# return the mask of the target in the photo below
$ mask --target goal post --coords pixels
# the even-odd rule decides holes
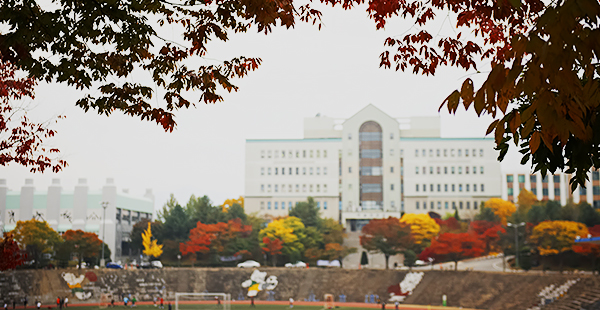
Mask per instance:
[[[231,310],[231,295],[226,293],[185,293],[179,292],[175,294],[175,310]]]

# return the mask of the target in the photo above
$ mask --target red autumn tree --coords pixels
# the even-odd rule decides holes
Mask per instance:
[[[574,252],[590,257],[591,257],[592,261],[592,267],[594,271],[595,269],[597,260],[600,256],[600,245],[592,243],[575,243],[572,248]],[[600,225],[596,225],[587,229],[589,233],[593,237],[600,237]]]
[[[78,264],[81,269],[82,262],[87,258],[91,258],[99,256],[102,249],[102,240],[99,239],[97,234],[80,230],[67,230],[62,236],[65,242],[63,249],[65,249],[71,253],[76,255],[78,259]]]
[[[277,262],[277,255],[282,254],[281,250],[283,247],[283,241],[277,238],[271,239],[270,238],[265,236],[262,241],[264,245],[264,247],[262,247],[262,251],[270,255],[272,259],[273,266],[275,267]]]
[[[436,239],[432,240],[431,246],[427,249],[434,255],[444,260],[447,260],[455,262],[455,270],[457,270],[457,265],[458,261],[464,259],[472,257],[476,257],[484,253],[484,249],[485,245],[482,240],[481,240],[474,235],[469,233],[444,233],[439,235]]]
[[[8,233],[4,235],[4,239],[0,243],[0,271],[14,269],[18,266],[22,265],[25,261],[27,255],[22,251],[20,249],[17,242],[13,238],[12,234]]]
[[[236,218],[228,221],[227,223],[221,222],[214,224],[204,224],[198,221],[196,227],[190,230],[188,242],[180,243],[180,252],[184,255],[198,253],[203,253],[214,252],[218,254],[232,254],[243,250],[236,247],[236,243],[239,239],[248,236],[252,230],[252,225],[243,225],[240,219]]]
[[[27,167],[31,167],[30,172],[42,172],[48,168],[54,172],[58,172],[67,165],[65,161],[51,158],[52,154],[59,153],[58,149],[48,149],[42,145],[44,140],[55,135],[54,131],[47,128],[47,124],[31,122],[27,117],[24,108],[18,106],[15,102],[25,98],[33,99],[33,88],[36,84],[34,78],[19,78],[16,67],[7,62],[0,61],[0,165],[5,166],[14,163]]]
[[[461,229],[461,225],[459,221],[454,217],[449,217],[448,219],[444,220],[437,218],[435,219],[436,223],[440,226],[440,231],[441,233],[450,232],[459,232]]]
[[[496,248],[496,244],[500,239],[502,234],[506,233],[505,229],[501,225],[497,223],[486,221],[481,220],[471,222],[469,228],[471,232],[484,242],[485,246],[485,253],[489,253],[491,249],[492,250]]]
[[[362,228],[362,234],[360,237],[360,243],[362,247],[371,252],[383,254],[385,257],[386,269],[389,269],[389,257],[397,254],[413,245],[413,241],[411,235],[411,230],[410,225],[400,222],[398,218],[390,217],[386,219],[374,219]]]

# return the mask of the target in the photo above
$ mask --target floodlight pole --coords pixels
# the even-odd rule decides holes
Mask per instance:
[[[518,234],[518,227],[520,227],[526,225],[526,224],[527,223],[523,222],[518,224],[507,223],[507,226],[516,228],[515,229],[515,268],[519,268],[519,253]]]
[[[103,222],[102,241],[102,252],[100,261],[101,267],[102,268],[106,267],[105,264],[104,254],[105,242],[105,230],[106,214],[106,210],[108,206],[109,203],[105,201],[103,202],[101,202],[101,204],[103,208]]]

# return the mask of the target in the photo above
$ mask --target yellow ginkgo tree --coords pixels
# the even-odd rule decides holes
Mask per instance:
[[[158,257],[163,254],[163,250],[162,249],[163,245],[159,245],[157,244],[157,240],[152,240],[151,224],[149,221],[148,225],[148,229],[143,232],[142,235],[143,244],[144,248],[143,253],[148,256],[151,256]]]

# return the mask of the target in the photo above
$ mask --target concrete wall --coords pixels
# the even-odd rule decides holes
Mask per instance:
[[[71,303],[86,302],[98,302],[103,293],[112,293],[118,302],[123,294],[136,296],[138,300],[147,301],[152,300],[154,296],[161,296],[167,300],[173,300],[175,292],[229,292],[234,300],[247,292],[241,285],[242,281],[248,280],[253,269],[219,268],[168,268],[160,270],[30,270],[0,272],[0,296],[10,304],[13,298],[19,300],[26,295],[30,301],[38,299],[51,305],[57,296],[68,296]],[[406,303],[429,305],[441,305],[443,294],[447,295],[449,306],[489,309],[524,309],[538,302],[537,292],[549,284],[562,285],[567,279],[580,278],[586,287],[600,287],[600,280],[593,276],[552,274],[506,274],[458,271],[425,271],[425,276],[412,295],[407,298]],[[346,294],[347,301],[363,302],[366,294],[377,294],[385,300],[388,295],[387,288],[392,285],[398,285],[405,277],[406,271],[324,269],[311,268],[307,269],[259,268],[270,276],[277,276],[278,284],[274,291],[276,300],[286,300],[291,297],[297,300],[305,300],[310,294],[314,294],[317,300],[322,300],[325,293],[335,294],[337,301],[340,294]],[[257,299],[266,299],[266,292],[260,292]]]

